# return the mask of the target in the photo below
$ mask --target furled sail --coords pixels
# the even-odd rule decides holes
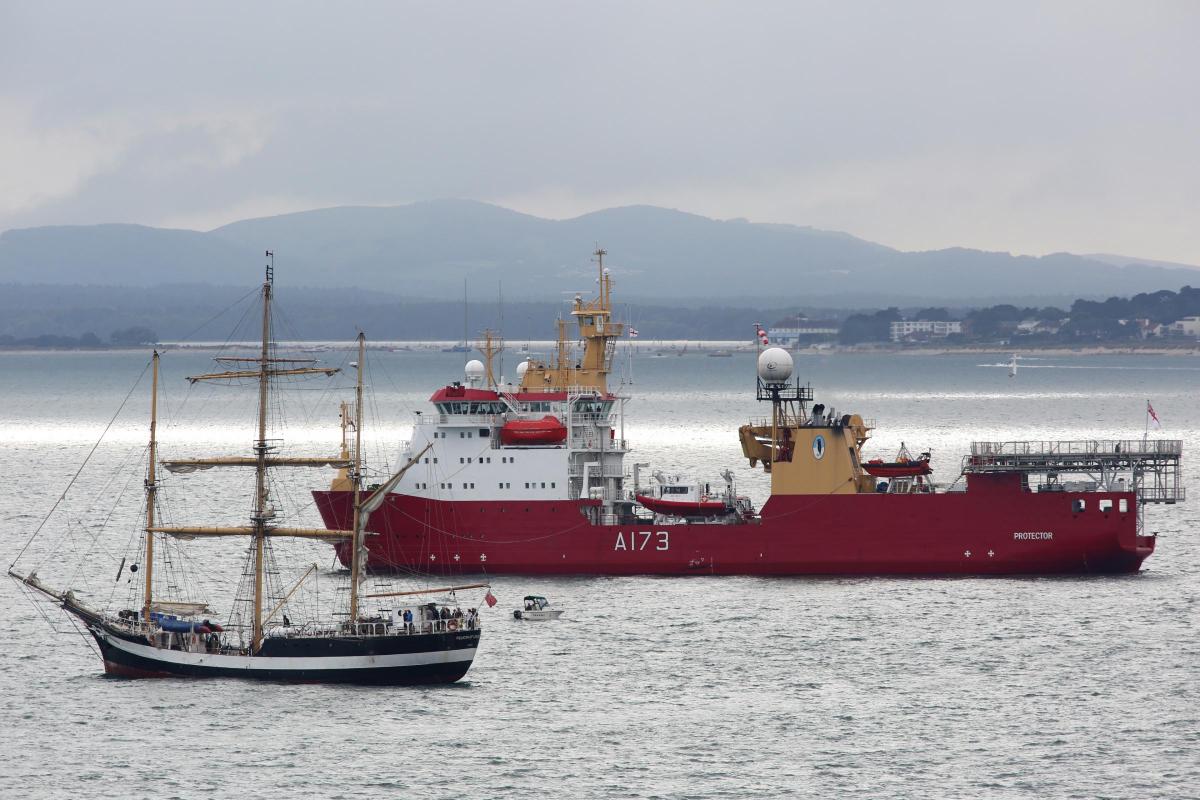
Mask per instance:
[[[246,536],[252,536],[258,534],[258,528],[251,526],[160,526],[147,529],[152,533],[160,533],[179,538]],[[268,537],[285,537],[340,540],[353,537],[353,531],[317,528],[267,527],[262,532]]]
[[[219,456],[218,457],[191,459],[175,459],[162,462],[162,466],[172,473],[185,474],[217,467],[257,467],[258,459],[252,456]],[[345,468],[351,464],[351,459],[338,457],[269,457],[264,464],[268,467],[295,466],[300,467],[322,467]]]
[[[207,603],[195,602],[174,601],[160,600],[154,600],[151,604],[151,610],[159,612],[181,616],[192,616],[212,612]]]

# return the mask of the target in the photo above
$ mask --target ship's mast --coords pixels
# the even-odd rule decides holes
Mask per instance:
[[[156,454],[157,450],[156,433],[157,399],[159,364],[159,353],[155,350],[152,357],[152,388],[148,469],[145,487],[146,497],[146,538],[143,565],[145,573],[145,582],[142,621],[148,624],[153,602],[153,589],[152,582],[153,574],[155,513],[156,491]]]
[[[358,619],[359,595],[363,554],[363,543],[361,494],[362,480],[361,438],[363,407],[363,367],[365,352],[365,334],[360,332],[358,336],[358,352],[355,403],[355,443],[351,478],[354,485],[352,539],[351,537],[351,574],[349,619],[352,626],[356,624]]]
[[[499,388],[499,376],[494,365],[495,356],[504,351],[503,340],[489,328],[483,331],[483,344],[476,349],[484,356],[486,386],[490,388]]]
[[[270,260],[266,267],[266,274],[263,286],[262,339],[258,379],[259,390],[258,438],[255,444],[256,464],[256,501],[254,518],[254,601],[251,651],[257,651],[262,639],[262,621],[264,594],[264,564],[267,514],[267,460],[268,444],[266,439],[270,366],[270,304],[273,279],[273,253],[266,251],[266,255]]]

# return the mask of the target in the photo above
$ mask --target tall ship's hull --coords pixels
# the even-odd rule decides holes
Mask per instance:
[[[669,575],[720,574],[759,575],[915,575],[1133,573],[1154,550],[1155,537],[1138,535],[1134,512],[1119,513],[1122,499],[1130,510],[1136,501],[1132,493],[1088,493],[1086,511],[1072,513],[1077,496],[1067,493],[1022,493],[1017,483],[975,481],[968,492],[898,495],[783,496],[770,499],[757,519],[737,524],[658,524],[642,521],[613,525],[591,525],[580,502],[447,502],[394,494],[373,516],[369,568],[381,570],[419,570],[436,574]],[[345,492],[320,492],[315,498],[327,526],[342,526],[352,510],[352,498]],[[1098,511],[1099,500],[1111,501],[1111,511]]]
[[[301,683],[346,683],[362,685],[418,685],[456,682],[466,674],[474,658],[480,634],[479,630],[406,637],[390,637],[380,642],[351,637],[333,637],[322,639],[267,640],[253,658],[183,649],[167,649],[151,644],[143,637],[94,624],[88,627],[100,648],[106,673],[129,678],[169,677],[208,678],[232,678]]]

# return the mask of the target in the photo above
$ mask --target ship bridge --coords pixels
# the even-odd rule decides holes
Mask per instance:
[[[1038,491],[1060,491],[1077,488],[1061,480],[1062,475],[1086,475],[1094,485],[1088,488],[1103,491],[1134,491],[1141,503],[1175,503],[1185,501],[1185,491],[1180,478],[1182,440],[1135,440],[1088,440],[972,442],[970,455],[964,458],[963,473],[1016,473],[1045,476],[1045,482],[1038,484]]]

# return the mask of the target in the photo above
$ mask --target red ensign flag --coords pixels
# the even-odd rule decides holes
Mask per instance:
[[[1155,422],[1156,426],[1161,426],[1160,421],[1155,412],[1149,400],[1147,400],[1147,413],[1151,419]]]
[[[494,607],[498,601],[496,597],[492,593],[490,589],[486,593],[484,600],[489,607]]]

